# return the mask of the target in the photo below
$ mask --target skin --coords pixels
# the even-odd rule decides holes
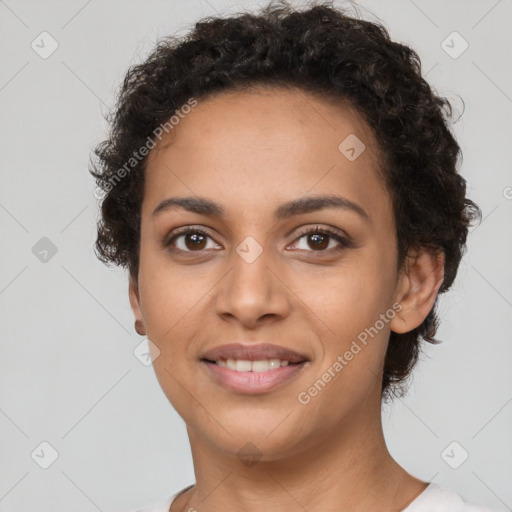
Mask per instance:
[[[197,484],[172,503],[171,510],[270,512],[286,510],[336,511],[343,505],[343,511],[401,510],[426,488],[426,483],[409,474],[394,461],[386,446],[381,423],[381,383],[383,366],[390,330],[403,334],[420,325],[432,307],[443,277],[443,258],[426,251],[411,252],[404,268],[398,271],[395,227],[391,198],[377,170],[379,163],[376,139],[359,114],[348,106],[295,89],[256,88],[250,91],[226,91],[203,100],[149,153],[142,210],[139,275],[130,280],[129,295],[134,317],[143,323],[152,344],[154,371],[166,396],[187,425]],[[297,377],[276,389],[256,395],[238,394],[213,382],[198,359],[208,349],[239,340],[274,343],[307,355],[310,360]],[[373,324],[397,302],[403,309],[306,405],[299,403],[298,394],[309,389],[365,329]],[[369,221],[350,209],[328,208],[275,221],[273,211],[287,200],[334,193],[358,204],[368,213]],[[223,205],[225,218],[175,209],[152,215],[159,202],[169,197],[202,196]],[[346,247],[328,237],[320,250],[300,229],[330,227],[348,235],[353,244]],[[209,234],[199,249],[185,235],[173,242],[181,251],[173,252],[163,244],[179,226],[203,227]],[[349,134],[355,134],[367,147],[355,161],[348,160],[337,147]],[[248,235],[254,238],[264,251],[250,264],[235,249]],[[250,441],[261,455],[256,464],[249,465],[236,454]]]

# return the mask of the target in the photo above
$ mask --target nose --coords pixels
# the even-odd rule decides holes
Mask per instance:
[[[276,262],[272,260],[270,251],[264,249],[262,253],[253,261],[247,260],[233,250],[231,270],[219,284],[218,292],[215,298],[215,306],[217,315],[226,321],[237,322],[241,324],[246,328],[253,329],[264,323],[283,319],[289,314],[290,308],[289,296],[290,292],[279,273]]]

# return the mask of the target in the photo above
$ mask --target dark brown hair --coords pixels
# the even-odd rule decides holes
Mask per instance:
[[[363,20],[327,2],[300,10],[290,7],[287,2],[272,2],[257,14],[243,13],[226,17],[210,17],[197,22],[193,30],[181,38],[170,36],[161,40],[143,63],[131,67],[124,78],[115,109],[107,118],[111,125],[109,137],[95,148],[90,171],[104,194],[95,247],[97,256],[104,262],[127,267],[134,278],[138,275],[141,209],[146,158],[142,158],[119,180],[119,172],[137,149],[145,145],[156,128],[167,121],[189,98],[202,99],[213,93],[259,84],[297,88],[350,102],[372,129],[383,156],[380,168],[392,197],[398,244],[398,267],[402,266],[410,249],[424,247],[445,253],[445,272],[440,294],[449,289],[455,279],[471,221],[482,217],[479,207],[466,197],[466,182],[457,171],[460,149],[449,128],[452,108],[448,99],[437,96],[422,76],[420,60],[416,52],[408,46],[392,41],[382,24]],[[403,395],[405,382],[418,359],[421,339],[431,343],[438,343],[434,336],[438,329],[437,300],[421,326],[405,334],[391,333],[384,366],[382,399]]]

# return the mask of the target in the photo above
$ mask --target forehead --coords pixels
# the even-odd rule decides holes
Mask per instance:
[[[336,142],[341,142],[344,137],[351,134],[356,135],[366,143],[366,157],[377,158],[377,146],[373,133],[360,114],[346,100],[324,97],[296,88],[271,87],[261,85],[245,90],[231,90],[216,92],[204,99],[200,99],[190,113],[180,116],[179,122],[163,139],[151,153],[150,159],[158,158],[159,154],[172,144],[176,149],[199,150],[213,141],[229,149],[235,154],[258,149],[264,145],[276,149],[284,144],[289,148],[300,150],[304,145],[306,137],[311,143],[304,148],[316,153],[337,148]]]
[[[377,209],[379,196],[386,202],[386,192],[378,171],[379,161],[377,144],[371,130],[360,115],[345,102],[320,97],[302,90],[264,87],[255,87],[250,90],[221,92],[202,100],[187,114],[178,123],[149,154],[146,169],[145,208],[149,208],[169,195],[215,197],[215,201],[234,207],[238,205],[249,211],[251,206],[260,208],[265,204],[276,204],[309,193],[321,194],[338,192],[357,202],[366,203],[368,210]],[[373,198],[374,205],[368,204],[367,195]]]

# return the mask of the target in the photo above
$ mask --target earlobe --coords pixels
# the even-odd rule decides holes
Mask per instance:
[[[397,333],[405,333],[419,327],[433,307],[435,300],[444,278],[444,252],[435,253],[426,249],[424,249],[407,256],[405,268],[401,271],[395,299],[402,306],[390,324],[391,330]]]
[[[131,308],[135,318],[136,327],[138,325],[143,325],[143,321],[142,312],[140,306],[140,299],[139,295],[138,286],[134,278],[130,278],[129,285],[129,299]],[[140,330],[136,328],[137,332]]]

